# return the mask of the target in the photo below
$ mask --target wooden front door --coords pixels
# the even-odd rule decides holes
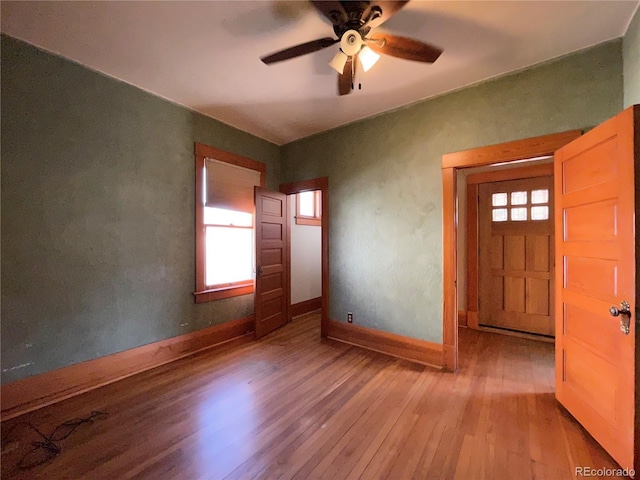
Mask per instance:
[[[556,232],[556,253],[561,270],[556,281],[556,398],[591,434],[623,468],[634,468],[634,421],[635,343],[636,327],[634,314],[636,305],[634,215],[634,160],[637,166],[640,159],[634,157],[634,146],[638,148],[638,120],[640,109],[628,109],[560,149],[555,156]],[[629,302],[631,313],[611,316],[611,306],[619,308],[622,301]]]
[[[288,290],[286,269],[288,264],[288,254],[286,228],[287,206],[287,196],[281,193],[255,187],[256,228],[255,233],[256,270],[255,291],[255,336],[259,338],[287,323],[287,313],[288,303],[286,294]]]
[[[554,266],[553,243],[553,180],[551,176],[539,177],[479,184],[478,216],[479,234],[479,325],[495,327],[529,333],[550,336],[554,335],[553,291]]]

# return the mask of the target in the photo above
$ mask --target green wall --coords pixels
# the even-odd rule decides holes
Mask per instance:
[[[277,188],[280,182],[280,147],[199,114],[11,38],[2,35],[1,133],[2,269],[1,321],[2,383],[182,334],[248,315],[253,312],[253,295],[199,305],[194,305],[194,141],[198,141],[267,163],[267,186]]]
[[[275,190],[280,183],[328,175],[330,183],[331,318],[344,321],[347,311],[354,311],[356,324],[436,342],[441,342],[442,266],[442,212],[440,161],[443,153],[575,128],[591,127],[617,113],[623,106],[622,40],[615,41],[530,69],[280,147],[98,73],[2,35],[1,134],[2,208],[2,383],[186,333],[250,314],[254,303],[251,295],[200,305],[194,305],[194,192],[193,143],[198,141],[261,161],[268,165],[267,186]]]
[[[640,104],[640,7],[636,12],[629,26],[623,41],[624,86],[624,106],[627,107],[636,104]]]
[[[347,311],[353,312],[355,324],[435,342],[442,342],[442,216],[441,157],[445,153],[572,129],[591,127],[616,114],[622,107],[622,42],[617,40],[533,68],[295,142],[283,147],[282,180],[287,182],[323,176],[329,176],[330,208],[330,317],[344,322]]]

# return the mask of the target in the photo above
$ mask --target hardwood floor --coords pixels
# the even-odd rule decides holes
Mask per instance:
[[[407,479],[476,479],[487,478],[548,479],[574,478],[574,467],[615,468],[616,464],[553,398],[553,345],[465,329],[460,330],[461,371],[457,376],[319,337],[319,315],[304,316],[257,342],[240,342],[171,363],[2,423],[2,478],[91,479],[145,478],[150,479]],[[50,434],[57,425],[69,419],[87,416],[94,410],[109,414],[80,426],[66,439],[58,442],[62,452],[46,464],[20,471],[16,465],[39,437],[26,423],[36,426],[43,434]]]

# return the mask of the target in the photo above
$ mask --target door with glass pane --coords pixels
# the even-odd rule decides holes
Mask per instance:
[[[553,178],[548,176],[479,184],[478,231],[479,253],[479,325],[553,337],[555,333],[554,322],[554,288],[553,191]]]

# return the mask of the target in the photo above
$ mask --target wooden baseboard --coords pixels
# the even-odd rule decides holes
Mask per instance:
[[[291,305],[291,316],[294,318],[298,316],[303,315],[310,312],[321,309],[322,305],[322,297],[318,297]]]
[[[329,338],[396,357],[439,368],[443,368],[443,345],[377,330],[336,321],[329,319],[328,334]]]
[[[12,418],[133,375],[182,358],[203,350],[240,338],[251,339],[248,335],[254,331],[254,316],[246,317],[204,329],[95,359],[25,378],[0,387],[1,403],[0,417],[2,421]]]
[[[458,326],[466,327],[467,325],[467,312],[464,310],[459,310],[458,313]]]
[[[479,327],[479,318],[478,313],[479,312],[470,310],[466,312],[467,314],[467,327],[469,328],[478,329]]]

